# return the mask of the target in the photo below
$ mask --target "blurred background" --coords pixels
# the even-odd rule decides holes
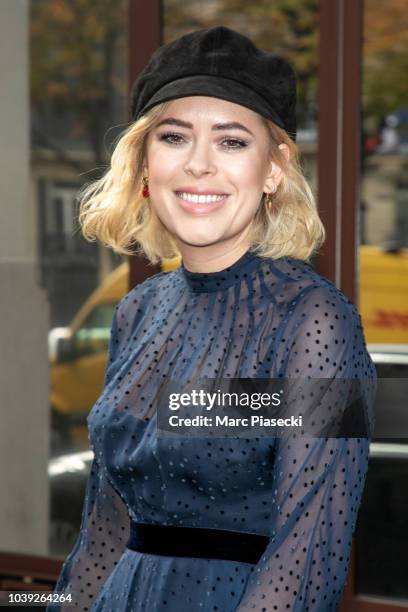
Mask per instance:
[[[305,172],[316,195],[329,238],[315,262],[316,268],[335,282],[360,308],[367,343],[380,377],[392,380],[382,386],[376,402],[377,423],[370,456],[370,468],[353,545],[353,557],[342,610],[377,612],[408,609],[408,398],[394,380],[408,378],[408,21],[406,0],[251,0],[150,0],[2,0],[0,7],[1,134],[0,253],[1,310],[0,517],[0,589],[51,589],[63,560],[72,549],[79,530],[84,492],[92,457],[85,418],[101,392],[114,305],[138,282],[157,271],[174,269],[180,262],[174,259],[154,268],[139,257],[123,258],[96,243],[85,242],[78,228],[76,192],[105,171],[116,139],[128,125],[128,89],[155,48],[193,30],[223,24],[250,36],[260,48],[285,56],[294,66],[298,76],[298,142]]]

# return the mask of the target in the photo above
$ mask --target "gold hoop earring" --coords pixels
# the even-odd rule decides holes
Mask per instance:
[[[276,186],[274,186],[271,192],[266,195],[265,199],[265,203],[270,211],[272,208],[273,200],[273,196],[276,191]]]

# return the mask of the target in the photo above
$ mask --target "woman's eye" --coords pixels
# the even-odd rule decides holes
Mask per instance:
[[[159,141],[164,142],[168,144],[178,146],[184,144],[186,141],[185,137],[182,134],[170,132],[158,134]],[[234,150],[241,149],[246,147],[248,143],[242,139],[234,138],[223,138],[220,143],[221,147],[228,150]]]
[[[245,141],[240,139],[232,138],[227,138],[222,141],[222,146],[228,149],[239,149],[244,148],[249,144]]]
[[[159,140],[167,143],[170,144],[178,145],[183,143],[184,142],[184,138],[179,134],[175,133],[165,133],[159,135]]]

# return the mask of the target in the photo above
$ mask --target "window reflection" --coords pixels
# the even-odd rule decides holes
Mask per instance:
[[[408,51],[408,44],[406,16],[406,3],[400,0],[391,0],[385,4],[377,0],[366,0],[364,7],[363,84],[363,100],[362,169],[360,238],[362,244],[360,262],[360,305],[368,342],[408,344],[408,184],[407,180],[408,156],[408,99],[406,85],[406,58]]]
[[[360,308],[366,336],[377,368],[379,383],[376,405],[375,440],[372,444],[370,463],[356,534],[356,562],[355,589],[356,594],[386,598],[392,605],[408,598],[406,569],[408,565],[406,531],[405,527],[408,505],[406,486],[408,471],[408,418],[406,393],[408,374],[408,185],[407,180],[408,154],[408,99],[406,85],[406,60],[408,49],[406,2],[394,0],[384,3],[379,0],[365,0],[364,7],[362,127],[362,160],[360,234]]]
[[[49,351],[49,394],[51,457],[88,451],[89,445],[86,418],[102,387],[113,311],[117,302],[127,291],[127,267],[122,269],[119,286],[111,279],[110,290],[103,281],[113,278],[115,270],[121,267],[123,259],[96,243],[84,241],[79,228],[77,195],[82,186],[100,176],[105,170],[115,140],[128,124],[127,23],[127,0],[100,0],[93,2],[86,0],[30,0],[31,153],[32,202],[40,264],[41,283],[46,289],[50,308]],[[67,508],[66,499],[77,500],[79,513],[83,498],[81,487],[70,489],[66,481],[56,488],[55,473],[51,479],[51,536],[50,553],[66,553],[77,529],[75,520],[56,519],[57,507]]]

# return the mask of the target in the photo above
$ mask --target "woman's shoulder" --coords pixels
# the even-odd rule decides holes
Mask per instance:
[[[119,325],[133,328],[135,322],[143,317],[153,308],[158,308],[160,304],[170,300],[172,295],[177,296],[179,292],[179,281],[175,270],[168,272],[160,272],[149,277],[128,291],[115,306],[115,318]]]
[[[178,281],[178,277],[177,270],[173,271],[165,272],[160,272],[149,277],[136,285],[124,296],[123,296],[118,304],[118,308],[128,303],[134,303],[142,299],[150,299],[160,294],[169,292],[173,289],[177,289]]]
[[[360,318],[356,305],[330,280],[315,270],[313,266],[308,262],[290,257],[284,257],[271,262],[271,266],[280,281],[280,297],[289,307],[293,304],[298,305],[297,312],[321,314],[326,317]]]

